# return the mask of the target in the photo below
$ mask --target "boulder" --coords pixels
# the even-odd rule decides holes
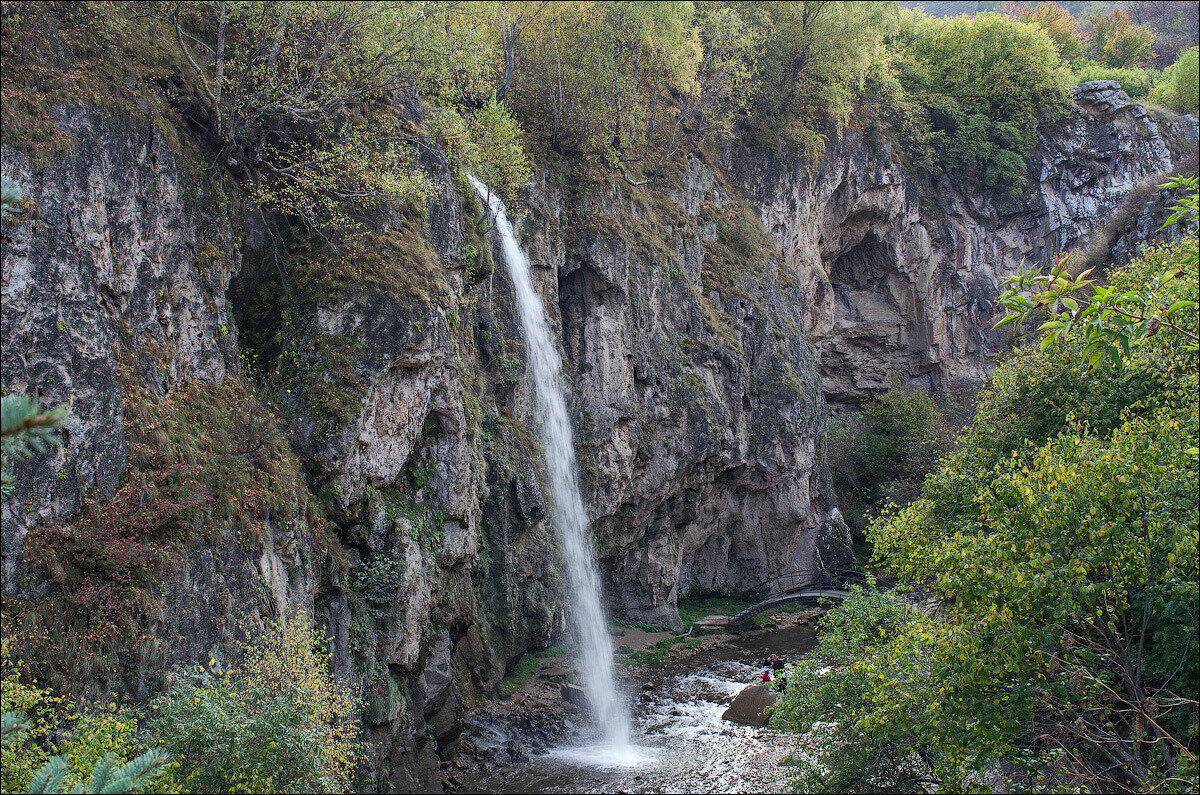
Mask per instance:
[[[764,713],[765,708],[772,705],[777,701],[777,694],[760,684],[753,684],[744,688],[734,699],[727,710],[722,714],[722,719],[742,725],[758,728],[765,727],[769,719]]]
[[[590,701],[584,689],[576,685],[565,682],[560,683],[560,696],[566,702],[582,710],[587,710],[591,708]]]
[[[573,671],[563,666],[553,665],[545,668],[540,671],[540,677],[553,681],[562,682],[572,675]]]

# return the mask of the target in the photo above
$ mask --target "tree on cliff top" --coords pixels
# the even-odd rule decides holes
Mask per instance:
[[[1038,125],[1059,118],[1070,106],[1068,87],[1072,80],[1053,41],[1042,28],[997,14],[937,19],[915,12],[901,12],[898,34],[888,42],[899,54],[895,61],[899,81],[908,96],[926,108],[932,132],[929,139],[948,173],[1003,190],[1011,196],[1019,194],[1027,180],[1025,158],[1036,143]]]
[[[169,27],[204,99],[211,139],[228,167],[253,171],[257,202],[297,216],[329,239],[354,230],[353,212],[384,202],[399,204],[425,198],[431,187],[414,164],[416,133],[395,116],[370,109],[397,91],[414,95],[435,72],[441,85],[454,84],[441,68],[453,60],[444,56],[458,32],[445,4],[349,2],[279,3],[234,3],[219,1],[198,3],[164,2],[145,4],[141,13]]]
[[[1132,23],[1127,13],[1119,7],[1108,14],[1091,16],[1089,20],[1087,55],[1092,59],[1112,69],[1140,65],[1145,61],[1154,57],[1153,46],[1156,36],[1149,29]]]
[[[526,129],[552,149],[618,171],[629,183],[641,182],[630,172],[636,162],[647,182],[655,178],[669,160],[713,131],[729,131],[737,113],[746,107],[754,78],[758,33],[738,10],[724,5],[698,8],[691,2],[588,2],[550,4],[525,18],[519,30],[504,17],[505,53],[503,88]]]
[[[1074,17],[1068,10],[1053,2],[1042,2],[1035,6],[1029,3],[1016,4],[1010,3],[1004,7],[1003,13],[1024,23],[1036,25],[1046,32],[1056,46],[1060,56],[1064,62],[1071,64],[1081,57],[1084,44]]]
[[[1193,47],[1182,52],[1177,61],[1166,70],[1162,79],[1150,92],[1151,101],[1160,103],[1182,113],[1196,113],[1200,108],[1200,48]]]
[[[860,87],[871,61],[871,55],[881,34],[894,23],[894,14],[888,4],[867,2],[748,3],[762,13],[765,29],[761,67],[754,107],[756,116],[813,160],[819,160],[825,149],[824,129],[840,130],[848,122],[855,90]]]

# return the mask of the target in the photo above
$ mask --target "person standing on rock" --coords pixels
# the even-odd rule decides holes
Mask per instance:
[[[773,678],[778,681],[778,691],[782,691],[786,690],[786,677],[782,675],[785,665],[784,661],[775,654],[771,654],[767,662],[773,674]]]

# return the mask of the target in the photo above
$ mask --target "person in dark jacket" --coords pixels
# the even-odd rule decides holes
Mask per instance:
[[[784,661],[775,654],[771,654],[768,659],[767,663],[774,675],[773,679],[778,682],[778,690],[782,692],[786,690],[787,678],[782,675],[784,670],[785,665]]]

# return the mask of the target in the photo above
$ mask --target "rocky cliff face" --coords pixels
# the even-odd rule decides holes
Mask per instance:
[[[784,569],[846,565],[846,538],[828,523],[823,460],[824,409],[808,344],[803,335],[803,306],[794,283],[781,282],[777,259],[745,216],[746,208],[718,168],[691,157],[669,188],[633,189],[615,182],[567,192],[545,173],[533,193],[525,237],[534,264],[541,265],[547,305],[556,308],[569,367],[577,434],[609,594],[619,612],[651,622],[675,623],[677,597],[690,593],[751,589]]]
[[[272,219],[244,211],[236,180],[214,175],[196,148],[155,125],[63,105],[53,119],[77,144],[51,164],[4,145],[3,175],[21,185],[32,204],[4,227],[3,387],[72,406],[63,446],[18,468],[19,492],[3,504],[3,591],[11,627],[115,627],[87,668],[62,644],[38,649],[69,685],[146,697],[173,666],[232,655],[237,637],[273,617],[300,610],[328,628],[336,667],[363,692],[370,789],[437,788],[439,762],[455,755],[465,704],[490,691],[522,653],[550,645],[568,626],[553,530],[549,527],[523,350],[509,285],[476,200],[431,147],[419,161],[440,189],[424,208],[393,209],[374,222],[364,253],[349,262],[284,233]],[[693,153],[662,185],[632,188],[617,181],[579,184],[553,163],[541,168],[527,199],[521,233],[563,351],[581,466],[612,609],[627,617],[670,624],[680,595],[751,588],[781,570],[838,568],[848,561],[849,536],[834,520],[823,460],[826,401],[852,402],[882,388],[896,371],[929,385],[982,377],[1004,340],[987,332],[999,283],[1023,257],[1044,261],[1094,230],[1135,182],[1172,164],[1153,121],[1104,85],[1080,88],[1080,113],[1043,137],[1033,163],[1033,190],[1017,203],[907,176],[895,158],[850,136],[833,147],[816,173],[737,146]],[[134,569],[101,553],[115,539],[135,545],[146,557]],[[419,124],[422,110],[414,103],[402,111]]]
[[[732,145],[725,156],[780,251],[781,261],[798,273],[807,310],[805,329],[816,348],[823,393],[832,404],[852,404],[887,388],[891,374],[900,374],[928,389],[982,379],[1005,344],[1005,335],[989,331],[1003,279],[1014,274],[1022,261],[1046,265],[1058,254],[1081,247],[1102,228],[1136,185],[1175,166],[1160,125],[1111,81],[1096,81],[1075,88],[1077,110],[1054,128],[1042,130],[1029,167],[1030,187],[1017,199],[969,189],[944,175],[933,180],[906,174],[887,146],[875,152],[854,135],[841,140],[814,173]],[[1187,150],[1195,138],[1193,118],[1180,117],[1168,132]]]
[[[466,284],[462,206],[440,152],[426,152],[423,164],[444,189],[418,214],[379,221],[374,274],[392,278],[387,284],[348,281],[341,289],[297,279],[281,297],[276,280],[295,252],[266,233],[263,218],[242,214],[236,185],[207,176],[194,151],[146,123],[62,105],[54,120],[78,144],[49,165],[5,144],[2,174],[22,187],[29,205],[5,226],[3,265],[3,387],[72,407],[61,447],[17,467],[18,491],[3,503],[3,583],[7,628],[31,631],[20,648],[56,686],[97,697],[118,693],[141,699],[162,688],[170,669],[234,655],[238,639],[258,632],[264,621],[299,611],[328,626],[337,674],[351,679],[365,701],[362,717],[372,749],[366,788],[406,791],[437,786],[439,760],[454,756],[464,703],[493,690],[511,660],[550,644],[567,626],[552,534],[547,525],[528,433],[499,414],[495,394],[528,403],[508,371],[483,363],[472,336],[476,286]],[[254,335],[283,335],[286,378],[253,391],[240,354],[253,352]],[[132,549],[133,562],[108,552]]]

